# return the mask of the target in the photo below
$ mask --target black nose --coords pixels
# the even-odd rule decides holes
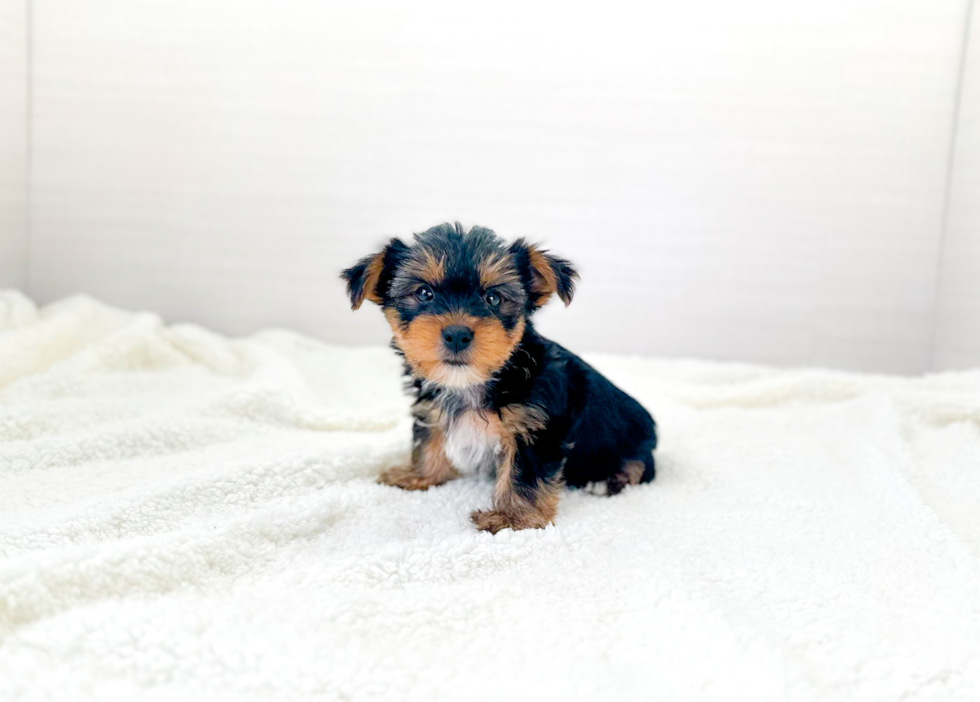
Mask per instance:
[[[459,325],[453,325],[444,328],[441,333],[444,343],[447,348],[455,353],[459,353],[467,348],[473,340],[473,333],[471,329],[467,327]]]

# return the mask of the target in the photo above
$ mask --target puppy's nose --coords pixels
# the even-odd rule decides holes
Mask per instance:
[[[444,328],[441,333],[444,344],[448,349],[455,353],[459,353],[467,348],[473,340],[473,333],[470,328],[460,325],[452,325]]]

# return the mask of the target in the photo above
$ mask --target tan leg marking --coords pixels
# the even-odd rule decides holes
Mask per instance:
[[[556,514],[560,493],[563,483],[560,479],[553,482],[539,484],[535,490],[533,500],[529,501],[516,493],[512,488],[502,491],[498,487],[495,491],[493,510],[474,511],[471,515],[471,519],[478,529],[494,533],[507,528],[518,530],[533,528],[543,528],[552,523]]]
[[[607,480],[607,495],[619,494],[627,485],[636,485],[640,483],[645,469],[644,462],[637,460],[624,461],[620,471]]]
[[[428,440],[418,449],[413,452],[412,466],[406,467],[398,467],[388,470],[378,478],[378,482],[408,490],[424,490],[456,478],[458,474],[446,457],[444,451],[444,435],[440,429],[433,427]]]
[[[473,511],[471,519],[478,529],[495,533],[506,528],[517,530],[532,528],[543,528],[552,522],[555,516],[563,482],[560,476],[546,483],[538,483],[530,500],[514,490],[513,475],[518,437],[528,443],[533,443],[533,433],[546,425],[546,415],[537,407],[521,405],[509,405],[500,410],[501,455],[498,464],[496,481],[493,496],[493,508],[489,510]]]
[[[637,460],[625,461],[622,468],[622,473],[626,474],[629,485],[636,485],[640,483],[645,469],[645,464],[641,461]]]

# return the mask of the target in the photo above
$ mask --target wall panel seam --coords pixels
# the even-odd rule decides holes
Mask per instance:
[[[24,227],[25,249],[23,268],[23,291],[28,297],[32,295],[31,275],[32,271],[33,233],[33,136],[34,132],[33,117],[33,52],[34,26],[33,22],[34,0],[25,0],[25,30],[26,70],[25,101],[26,105],[25,138],[25,187],[24,206],[25,210]]]
[[[928,364],[924,371],[935,371],[935,364],[939,329],[938,320],[941,302],[942,280],[948,240],[948,230],[950,222],[950,209],[958,138],[969,51],[971,29],[975,0],[967,0],[961,44],[960,56],[955,87],[950,135],[940,229],[939,233],[930,339],[930,350]]]

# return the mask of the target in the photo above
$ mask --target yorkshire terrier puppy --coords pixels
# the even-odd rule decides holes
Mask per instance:
[[[378,482],[412,490],[423,490],[471,472],[496,475],[491,510],[472,512],[471,519],[479,529],[495,533],[503,529],[543,528],[554,520],[561,487],[605,483],[607,495],[655,478],[653,451],[657,442],[656,425],[648,411],[573,353],[536,333],[529,318],[555,294],[568,306],[578,276],[571,264],[519,239],[508,246],[491,230],[477,226],[465,233],[459,224],[442,224],[414,237],[411,247],[394,237],[381,252],[366,257],[342,273],[354,310],[366,299],[380,305],[393,333],[393,348],[404,358],[409,391],[414,398],[414,441],[410,465],[385,471]]]

